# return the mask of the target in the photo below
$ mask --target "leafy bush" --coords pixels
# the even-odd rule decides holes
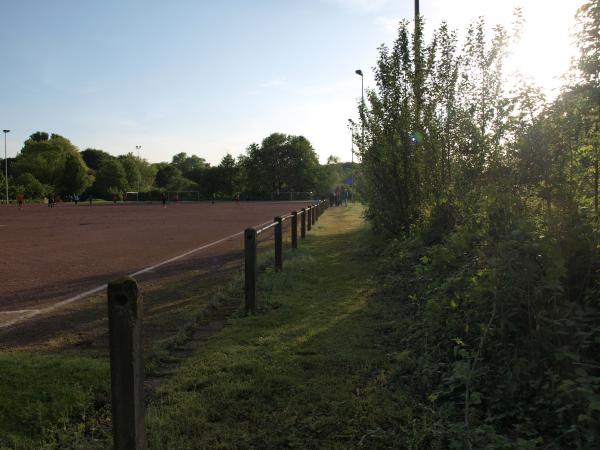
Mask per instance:
[[[566,223],[554,223],[552,227],[563,230],[559,235],[543,234],[544,228],[523,212],[523,206],[513,195],[489,193],[462,218],[442,242],[431,238],[431,230],[439,229],[439,214],[433,214],[424,231],[394,242],[386,250],[382,272],[384,297],[394,299],[402,305],[398,317],[397,346],[410,350],[411,362],[398,373],[422,402],[433,404],[436,418],[442,422],[448,446],[469,446],[495,448],[514,446],[525,448],[542,444],[547,448],[593,448],[600,445],[600,366],[598,359],[600,348],[600,309],[598,305],[600,258],[597,248],[600,239],[591,225],[572,218]],[[588,250],[585,258],[580,254],[584,248]]]

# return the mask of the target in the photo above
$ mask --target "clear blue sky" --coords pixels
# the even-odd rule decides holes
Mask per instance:
[[[99,148],[115,155],[135,150],[135,145],[142,145],[141,155],[152,162],[169,160],[173,154],[183,151],[203,157],[215,165],[227,151],[237,156],[249,145],[276,131],[307,136],[324,162],[330,153],[350,161],[350,136],[346,126],[348,117],[356,119],[356,102],[360,95],[360,79],[353,71],[359,67],[364,70],[366,87],[372,84],[371,67],[375,64],[378,45],[392,42],[398,18],[412,18],[413,0],[254,0],[206,1],[102,0],[4,0],[0,19],[0,128],[12,129],[8,137],[9,156],[14,156],[30,134],[38,130],[58,133],[68,138],[82,150],[88,147]],[[422,13],[434,24],[447,17],[452,27],[462,27],[467,20],[488,12],[494,21],[499,17],[495,0],[421,0]],[[504,14],[518,3],[532,4],[531,10],[555,1],[509,0],[503,7]],[[579,1],[556,1],[556,5],[572,2],[566,18],[564,8],[556,13],[568,24]],[[552,23],[554,39],[558,39],[556,28]]]

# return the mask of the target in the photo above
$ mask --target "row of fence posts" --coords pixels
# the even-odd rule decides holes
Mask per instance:
[[[273,224],[267,226],[261,229],[251,228],[247,228],[244,233],[244,248],[245,310],[246,314],[254,314],[257,306],[256,297],[258,270],[257,263],[257,239],[260,234],[273,227],[274,231],[274,266],[276,271],[283,271],[283,220],[291,220],[291,243],[292,249],[297,249],[298,245],[298,221],[300,218],[300,238],[304,239],[307,231],[310,231],[315,223],[323,212],[328,208],[328,201],[319,201],[315,204],[301,209],[300,213],[293,210],[289,216],[282,217],[278,216],[274,218]]]
[[[108,301],[109,333],[113,437],[115,450],[143,450],[147,448],[143,391],[144,374],[142,341],[143,337],[142,317],[143,309],[143,300],[135,280],[129,276],[110,282],[107,289]],[[300,217],[300,236],[303,240],[320,216],[329,206],[327,201],[320,201],[315,204],[301,209],[300,213],[294,211],[288,216],[274,218],[273,224],[258,230],[254,228],[247,228],[244,233],[245,277],[245,310],[247,315],[256,311],[256,285],[258,273],[257,260],[257,235],[274,226],[275,269],[279,271],[283,269],[283,221],[291,218],[291,242],[293,250],[298,247],[298,221]]]

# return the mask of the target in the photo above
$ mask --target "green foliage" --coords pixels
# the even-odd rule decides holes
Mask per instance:
[[[490,39],[481,20],[469,27],[462,50],[458,50],[455,34],[442,25],[425,45],[420,22],[412,36],[407,22],[400,23],[398,37],[392,49],[382,46],[375,72],[377,87],[359,107],[366,137],[357,140],[363,162],[364,191],[369,207],[367,216],[393,243],[386,248],[380,296],[396,306],[394,341],[399,348],[410,350],[404,367],[397,374],[423,402],[432,403],[428,421],[437,423],[446,448],[597,448],[600,444],[600,302],[600,237],[598,228],[600,123],[599,49],[600,7],[598,0],[588,0],[579,11],[579,48],[578,71],[556,100],[547,104],[540,90],[521,81],[510,94],[505,91],[502,63],[510,40],[503,28],[496,26]]]
[[[14,352],[16,353],[0,353],[0,431],[0,448],[66,448],[70,442],[81,449],[82,442],[76,443],[77,437],[83,441],[84,437],[96,437],[105,434],[98,430],[98,424],[88,422],[86,418],[97,394],[106,399],[109,386],[108,362],[78,357],[59,357],[50,355]],[[82,425],[75,433],[67,433],[63,430],[67,425],[74,422]]]
[[[59,185],[61,187],[57,190],[61,195],[65,195],[79,194],[92,184],[91,177],[87,174],[88,169],[79,154],[67,154],[64,169]]]
[[[255,144],[250,145],[247,150],[247,155],[243,160],[249,189],[252,193],[265,195],[273,192],[304,191],[302,192],[313,191],[317,185],[318,166],[318,158],[309,141],[302,136],[296,136],[274,133],[264,139],[261,145]]]
[[[15,198],[19,194],[23,194],[28,199],[40,199],[49,194],[53,189],[49,186],[45,186],[41,183],[32,175],[28,173],[23,173],[14,179],[14,183],[12,185],[12,193],[11,197]]]
[[[171,164],[178,169],[181,173],[185,175],[194,170],[198,169],[202,169],[208,167],[208,165],[204,159],[199,157],[195,155],[188,156],[184,151],[173,156]]]
[[[566,230],[567,242],[555,236],[542,235],[523,208],[511,195],[488,191],[477,205],[470,205],[454,230],[447,233],[443,241],[427,245],[422,242],[428,231],[388,247],[382,271],[385,297],[395,299],[402,306],[398,313],[398,347],[412,349],[411,372],[403,375],[415,394],[424,399],[433,394],[439,407],[444,409],[446,430],[458,429],[464,440],[479,448],[488,445],[492,439],[499,439],[494,448],[519,445],[518,438],[531,443],[546,442],[552,448],[578,447],[591,448],[600,443],[600,416],[596,411],[600,387],[597,356],[600,349],[600,310],[596,294],[600,280],[597,276],[582,280],[567,276],[569,261],[577,261],[574,273],[594,273],[600,265],[600,254],[597,250],[582,261],[570,242],[599,242],[592,228],[577,220]]]
[[[87,173],[87,168],[77,148],[67,139],[54,133],[49,139],[47,133],[38,132],[31,135],[24,145],[14,164],[14,171],[18,174],[28,173],[43,184],[51,186],[54,192],[64,195],[83,192],[92,182]]]
[[[108,159],[113,159],[114,157],[106,152],[102,150],[88,148],[81,152],[81,156],[88,167],[94,171],[99,170],[101,162]]]
[[[125,192],[128,188],[128,182],[127,175],[123,166],[119,160],[113,158],[102,160],[102,161],[96,174],[95,181],[92,187],[92,191],[94,195],[110,199],[115,195]]]

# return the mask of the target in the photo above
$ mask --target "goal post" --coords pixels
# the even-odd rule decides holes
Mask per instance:
[[[200,191],[171,191],[167,193],[167,197],[168,201],[173,202],[178,201],[195,202],[200,201]]]
[[[290,201],[311,200],[314,198],[314,194],[311,190],[310,192],[306,191],[305,192],[299,191],[291,191],[285,192],[279,191],[281,192],[271,192],[271,200],[278,201]]]
[[[125,201],[134,201],[138,202],[139,200],[139,192],[137,191],[128,191],[127,193],[126,191],[123,199]]]

